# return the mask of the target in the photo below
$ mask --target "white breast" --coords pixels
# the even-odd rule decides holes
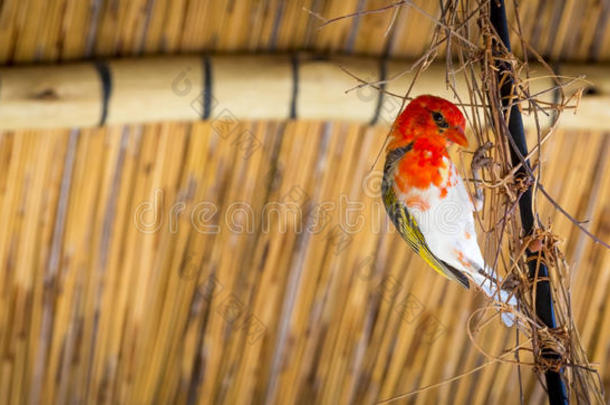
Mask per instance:
[[[432,253],[455,268],[467,272],[476,272],[476,268],[484,270],[485,266],[476,237],[473,213],[474,207],[461,177],[452,163],[449,159],[444,158],[446,168],[442,173],[441,187],[432,186],[426,189],[411,188],[405,193],[397,193],[402,202],[406,204],[409,211],[415,219]]]

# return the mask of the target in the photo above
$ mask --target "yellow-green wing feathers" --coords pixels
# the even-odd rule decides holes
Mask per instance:
[[[415,218],[410,214],[405,204],[397,198],[396,194],[392,186],[393,182],[393,177],[397,162],[410,150],[412,145],[410,145],[390,151],[387,156],[384,168],[384,175],[382,183],[382,198],[387,212],[399,233],[414,251],[421,257],[436,271],[440,274],[450,279],[460,282],[465,288],[469,288],[468,278],[461,272],[439,259],[430,251],[423,235],[420,230]]]

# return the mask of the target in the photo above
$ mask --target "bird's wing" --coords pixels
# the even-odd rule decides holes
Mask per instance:
[[[450,279],[458,281],[464,288],[469,288],[469,280],[463,273],[435,256],[430,250],[422,233],[415,219],[401,200],[397,198],[396,194],[392,185],[393,181],[393,173],[396,166],[396,162],[406,153],[411,149],[412,145],[410,144],[403,147],[393,150],[387,155],[382,184],[382,196],[385,207],[388,214],[400,234],[413,250],[421,257],[436,271],[440,274]]]

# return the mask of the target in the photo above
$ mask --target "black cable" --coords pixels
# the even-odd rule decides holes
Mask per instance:
[[[379,86],[377,104],[374,113],[369,125],[375,125],[379,118],[383,104],[386,86],[385,82],[387,77],[387,68],[388,58],[386,54],[380,59],[379,74],[379,80],[380,84]]]
[[[297,101],[299,89],[299,59],[298,54],[295,53],[292,58],[291,62],[292,70],[292,88],[289,118],[292,119],[297,119]]]
[[[203,58],[204,87],[203,92],[203,103],[202,114],[201,118],[205,120],[209,119],[211,115],[212,105],[212,93],[213,89],[212,82],[212,68],[211,64],[210,57],[206,55]]]
[[[527,250],[528,261],[529,277],[533,280],[537,276],[539,280],[536,284],[536,315],[550,328],[556,327],[550,284],[548,280],[548,270],[545,264],[536,260],[537,254]],[[510,148],[512,164],[515,166],[522,163],[522,157],[527,156],[527,148],[522,119],[518,106],[515,104],[511,107],[508,128],[517,150],[513,147]],[[490,0],[490,20],[507,50],[511,51],[504,0]],[[548,396],[550,405],[565,405],[569,403],[564,383],[561,378],[561,371],[546,370],[545,374]],[[530,186],[523,194],[519,201],[522,226],[526,235],[530,235],[533,231],[534,219],[532,208],[532,191]],[[500,90],[502,102],[505,109],[512,98],[513,82],[511,75],[502,76],[511,70],[511,65],[505,61],[497,60],[498,75],[499,81],[504,80]],[[557,360],[561,356],[552,350],[543,348],[542,356],[550,360]],[[530,163],[526,160],[516,174],[516,178],[527,178],[526,165],[528,169]]]
[[[108,111],[109,101],[111,96],[112,90],[112,77],[111,72],[106,62],[100,61],[95,63],[95,68],[99,75],[102,87],[102,106],[100,119],[99,126],[103,126],[106,122]]]

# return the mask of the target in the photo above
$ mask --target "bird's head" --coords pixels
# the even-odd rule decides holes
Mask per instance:
[[[439,97],[428,95],[421,95],[412,100],[398,118],[395,124],[392,135],[393,139],[388,149],[392,149],[403,146],[414,140],[415,138],[423,136],[432,137],[446,145],[453,143],[466,147],[468,143],[464,133],[465,129],[465,119],[462,113],[454,104],[449,101]]]

